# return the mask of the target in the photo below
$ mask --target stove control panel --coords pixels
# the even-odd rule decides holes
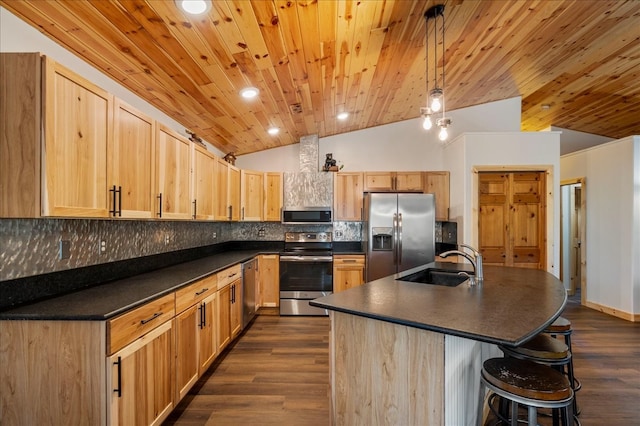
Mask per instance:
[[[332,234],[329,232],[285,232],[285,242],[289,243],[294,242],[303,243],[322,242],[324,243],[332,241]]]

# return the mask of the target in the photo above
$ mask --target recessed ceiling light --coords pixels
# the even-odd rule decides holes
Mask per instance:
[[[279,128],[275,127],[271,127],[267,130],[270,135],[277,135],[279,132]]]
[[[197,15],[202,14],[209,11],[211,7],[211,0],[176,0],[176,2],[182,10],[190,14]]]
[[[247,87],[245,88],[244,88],[239,92],[242,97],[246,99],[251,99],[256,97],[259,93],[259,89],[258,89],[254,87]]]
[[[349,114],[348,112],[342,112],[337,115],[337,119],[342,120],[346,120],[348,118]]]

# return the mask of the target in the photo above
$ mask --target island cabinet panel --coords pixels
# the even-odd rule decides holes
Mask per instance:
[[[188,219],[192,217],[190,197],[190,187],[191,175],[190,164],[191,150],[190,141],[171,129],[163,125],[157,125],[157,133],[156,162],[155,166],[156,174],[156,192],[158,207],[157,217],[167,219]]]
[[[107,359],[108,377],[108,387],[110,407],[108,413],[108,425],[159,425],[170,413],[174,406],[174,336],[173,321],[169,320],[114,354]]]
[[[362,172],[339,172],[335,174],[334,183],[334,220],[359,221],[363,220],[363,194],[364,188]]]
[[[155,129],[156,124],[153,119],[115,97],[114,102],[114,132],[113,143],[109,144],[108,163],[109,216],[129,218],[152,218],[154,211],[153,198],[154,180]]]
[[[270,221],[281,222],[281,212],[283,204],[283,177],[281,172],[265,172],[264,177],[265,192],[264,211],[264,221]]]
[[[424,330],[333,311],[330,313],[332,322],[330,338],[331,390],[331,425],[373,424],[416,425],[444,425],[444,335]]]
[[[43,216],[93,217],[108,217],[107,179],[107,149],[112,137],[113,125],[113,96],[76,74],[59,65],[50,59],[45,58],[44,98],[44,147],[43,168],[45,176],[45,194],[43,194]]]
[[[94,321],[0,321],[0,422],[4,425],[37,425],[58,424],[81,425],[105,425],[107,392],[105,361],[105,322]]]

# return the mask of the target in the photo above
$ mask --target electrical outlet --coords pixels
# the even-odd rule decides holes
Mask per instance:
[[[215,232],[212,233],[212,238],[215,239],[217,239],[217,233]]]
[[[343,232],[339,230],[335,231],[335,237],[338,238],[342,238],[343,234]]]
[[[70,255],[70,251],[71,243],[69,240],[60,240],[59,245],[59,259],[61,260],[65,259],[69,259]]]
[[[168,234],[166,234],[165,237],[165,245],[168,245],[170,241],[170,238]]]
[[[107,247],[106,242],[105,240],[100,240],[99,249],[99,253],[101,254],[105,254],[106,252]]]
[[[258,237],[265,237],[266,234],[264,229],[259,229],[258,232]]]

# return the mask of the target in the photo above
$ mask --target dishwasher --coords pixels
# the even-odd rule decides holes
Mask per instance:
[[[257,278],[258,262],[257,258],[242,264],[243,290],[243,329],[253,319],[256,313],[256,286]]]

